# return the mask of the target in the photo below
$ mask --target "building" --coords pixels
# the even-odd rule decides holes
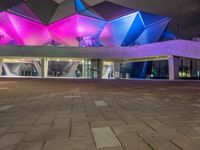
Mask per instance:
[[[41,0],[26,0],[11,6],[0,12],[0,68],[2,68],[0,72],[1,76],[25,76],[48,77],[59,77],[68,78],[72,77],[95,78],[127,78],[172,79],[199,79],[200,73],[200,42],[179,40],[166,41],[170,37],[174,38],[174,36],[169,36],[167,29],[170,21],[169,17],[157,15],[145,12],[124,7],[107,1],[91,6],[81,0],[66,0],[60,4],[58,4],[52,0],[44,0],[41,4]]]

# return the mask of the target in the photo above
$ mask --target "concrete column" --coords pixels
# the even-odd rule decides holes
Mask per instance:
[[[103,71],[103,60],[98,59],[97,62],[97,77],[98,79],[102,79]]]
[[[34,60],[33,63],[38,73],[38,76],[42,76],[42,69],[40,65],[39,61]]]
[[[47,78],[48,76],[48,58],[42,58],[41,61],[42,77],[43,78]]]
[[[121,77],[120,72],[121,74],[121,63],[119,62],[114,62],[114,77],[115,79],[119,79]]]
[[[92,75],[91,73],[92,77],[93,78],[101,79],[102,77],[103,63],[104,62],[100,59],[91,59],[91,71]]]
[[[0,76],[2,76],[3,66],[3,58],[0,58]]]
[[[179,63],[180,59],[174,56],[169,56],[168,60],[169,74],[169,80],[177,80],[179,75]]]

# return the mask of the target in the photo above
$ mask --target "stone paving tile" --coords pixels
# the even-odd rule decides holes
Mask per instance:
[[[110,127],[102,127],[100,128],[92,128],[92,133],[93,131],[94,138],[97,148],[101,148],[112,147],[121,146],[121,145],[117,138],[114,134]]]
[[[152,148],[143,141],[142,138],[141,138],[135,134],[133,133],[129,134],[131,133],[126,134],[118,135],[118,137],[121,143],[126,150],[152,150]]]
[[[7,131],[6,129],[6,133],[25,133],[23,134],[30,132],[33,128],[33,126],[25,126],[21,125],[23,126],[14,126],[10,127]]]
[[[78,137],[79,138],[75,137],[77,138],[64,139],[54,140],[48,140],[45,145],[44,148],[44,150],[91,150],[95,149],[94,141],[90,138],[80,137],[82,138]]]
[[[90,124],[92,128],[105,127],[109,126],[112,127],[126,125],[122,120],[111,120],[109,121],[90,121]]]
[[[0,150],[1,148],[1,147],[10,146],[11,145],[15,145],[19,143],[23,140],[24,136],[24,134],[7,134],[3,135],[0,139]]]
[[[13,107],[0,113],[0,149],[5,150],[61,150],[127,150],[143,150],[147,149],[162,150],[166,149],[171,150],[183,149],[184,150],[199,150],[200,136],[200,117],[199,100],[200,92],[199,83],[197,82],[143,81],[131,81],[115,80],[111,81],[101,80],[44,80],[38,79],[34,80],[30,79],[0,79],[0,84],[4,84],[10,89],[0,93],[0,106],[13,105]],[[107,148],[97,148],[95,144],[92,128],[99,128],[101,127],[109,127],[121,145]],[[96,106],[95,101],[105,102],[108,106]]]
[[[10,127],[0,127],[0,136],[6,131],[8,131],[6,130]]]
[[[114,147],[104,148],[100,148],[94,150],[124,150],[124,148],[120,146],[116,146],[118,147]]]
[[[13,105],[4,105],[0,107],[0,112],[3,112],[13,107]]]
[[[8,145],[6,146],[0,147],[0,149],[5,150],[15,150],[16,146],[17,145]]]
[[[104,101],[94,101],[95,105],[98,106],[107,106],[106,102]]]
[[[195,140],[191,139],[181,139],[179,140],[172,140],[173,143],[178,146],[182,149],[187,150],[199,150],[200,146],[200,140],[198,139],[193,139]]]
[[[35,124],[38,125],[43,125],[47,124],[48,125],[49,124],[50,125],[53,121],[55,117],[55,115],[42,115],[37,121]]]
[[[72,122],[71,135],[73,137],[90,137],[92,136],[91,129],[88,122]]]
[[[161,141],[157,142],[150,143],[150,145],[154,148],[152,149],[159,150],[181,150],[180,147],[177,146],[169,141]]]
[[[41,150],[43,145],[43,142],[25,142],[27,143],[23,143],[19,144],[15,150]]]
[[[134,126],[130,125],[126,125],[122,126],[115,126],[111,128],[114,130],[114,131],[116,135],[124,134],[133,132],[136,133],[137,131]]]
[[[40,126],[34,126],[32,130],[27,133],[27,135],[26,135],[24,140],[27,141],[35,141],[46,140],[48,138],[50,126],[42,125]]]
[[[163,141],[175,139],[186,139],[187,137],[180,133],[179,133],[175,130],[162,130],[164,131],[154,132],[142,132],[144,133],[138,132],[138,133],[146,142],[151,143],[149,142]]]

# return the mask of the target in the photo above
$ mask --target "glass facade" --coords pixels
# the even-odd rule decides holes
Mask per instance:
[[[200,77],[200,62],[199,60],[191,59],[184,58],[180,58],[179,67],[179,79],[196,79],[194,80],[198,79],[199,81]]]

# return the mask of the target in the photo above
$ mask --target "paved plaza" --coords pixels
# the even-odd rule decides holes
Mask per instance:
[[[200,82],[184,81],[178,81],[174,82],[166,81],[137,81],[115,80],[105,81],[107,80],[75,80],[43,79],[0,79],[0,150],[200,150]]]

